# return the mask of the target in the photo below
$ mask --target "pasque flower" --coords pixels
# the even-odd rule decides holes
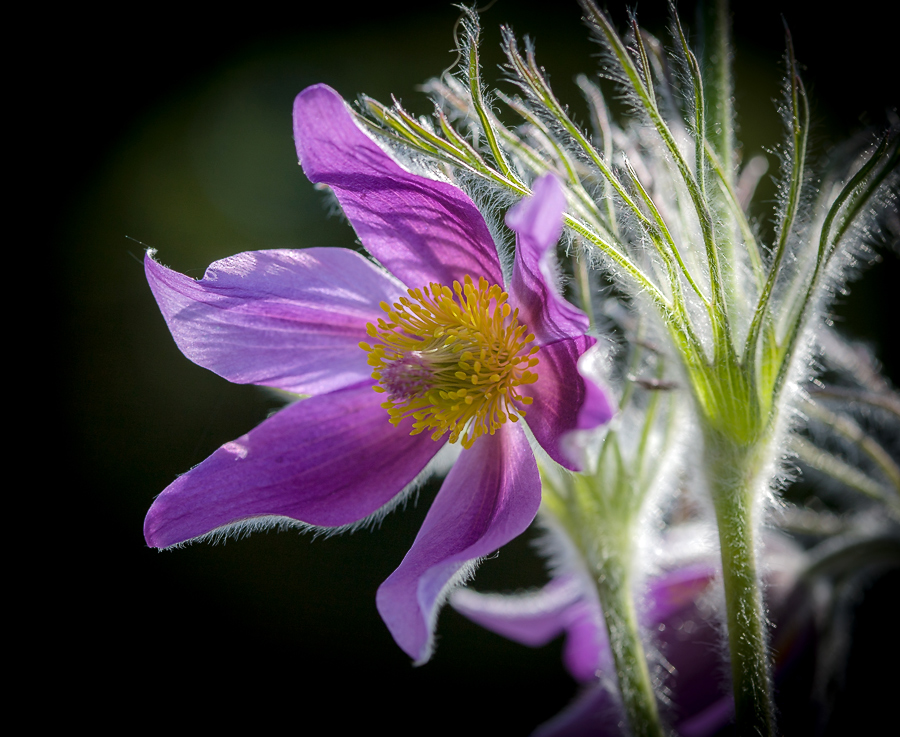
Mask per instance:
[[[541,646],[564,633],[563,662],[572,677],[582,685],[582,692],[571,705],[535,731],[532,737],[571,737],[621,734],[621,709],[614,685],[614,666],[608,634],[596,589],[587,571],[572,570],[557,572],[547,585],[536,591],[517,595],[483,594],[464,587],[453,592],[449,601],[454,609],[481,626],[507,638],[532,647]],[[652,633],[658,660],[664,669],[667,704],[663,711],[675,733],[684,737],[707,737],[727,726],[734,716],[734,701],[720,675],[719,634],[715,612],[713,586],[717,573],[713,555],[683,555],[678,549],[692,547],[687,541],[700,536],[690,526],[671,535],[664,547],[667,556],[678,562],[646,580],[641,625]],[[766,555],[769,614],[777,628],[773,647],[777,654],[776,669],[787,664],[802,649],[811,632],[812,620],[808,597],[799,576],[806,555],[788,539],[772,531],[767,537]]]
[[[310,397],[291,404],[174,481],[155,501],[144,523],[147,544],[161,548],[237,528],[295,521],[323,529],[355,525],[399,502],[446,442],[458,442],[463,448],[437,496],[409,553],[378,591],[377,608],[399,645],[418,662],[429,658],[436,612],[447,591],[486,556],[526,529],[538,510],[542,484],[522,421],[553,460],[574,469],[561,447],[566,433],[604,423],[613,413],[604,391],[579,373],[576,362],[595,341],[586,334],[588,318],[558,294],[549,261],[561,231],[565,197],[557,180],[548,175],[534,182],[533,193],[508,213],[507,224],[516,234],[515,259],[508,282],[484,219],[470,199],[457,187],[407,172],[359,128],[342,99],[327,86],[313,86],[296,97],[293,127],[301,165],[310,180],[330,187],[374,263],[352,250],[325,248],[247,252],[213,263],[200,281],[165,268],[148,253],[145,263],[149,284],[179,348],[191,360],[233,382],[259,384]]]
[[[535,737],[575,737],[579,735],[617,735],[621,733],[619,708],[613,691],[606,687],[613,676],[614,665],[602,612],[594,587],[589,580],[570,574],[556,577],[540,591],[515,596],[477,593],[469,589],[457,590],[451,597],[452,606],[471,620],[498,634],[531,647],[541,646],[565,632],[563,660],[567,670],[584,687],[580,696],[562,712],[536,730]],[[674,655],[666,647],[665,658],[678,672],[674,705],[677,733],[696,737],[711,734],[727,723],[733,710],[733,703],[723,692],[717,670],[717,636],[711,623],[698,615],[697,599],[708,587],[716,571],[709,565],[694,563],[671,571],[651,581],[648,594],[648,608],[643,618],[647,628],[661,628],[663,636],[677,649]]]

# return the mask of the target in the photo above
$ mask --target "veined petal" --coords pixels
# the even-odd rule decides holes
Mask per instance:
[[[405,171],[357,125],[345,103],[334,90],[324,85],[315,85],[299,93],[294,104],[294,132],[297,151],[304,171],[311,182],[329,184],[367,251],[410,288],[419,288],[436,281],[450,287],[455,279],[462,283],[467,273],[477,282],[481,275],[493,284],[504,285],[495,246],[482,216],[469,197],[453,185],[428,179]]]
[[[545,644],[563,632],[572,619],[570,610],[582,595],[582,584],[571,577],[561,577],[552,580],[540,590],[519,595],[487,594],[479,593],[467,588],[457,589],[450,597],[451,606],[469,619],[485,628],[512,640],[535,648]]]
[[[274,387],[301,394],[319,394],[365,381],[371,373],[366,354],[357,344],[367,339],[365,325],[383,316],[380,301],[393,302],[406,291],[391,276],[352,250],[333,248],[312,248],[304,250],[273,250],[242,253],[213,263],[200,281],[161,266],[148,251],[144,261],[147,280],[179,348],[189,359],[235,383],[251,383]]]
[[[433,503],[412,547],[400,565],[378,590],[377,608],[399,646],[418,663],[427,662],[433,648],[433,633],[439,607],[449,587],[468,573],[476,560],[488,555],[524,531],[536,515],[540,502],[540,480],[535,459],[523,430],[509,422],[493,435],[481,436],[471,448],[462,452]]]
[[[392,426],[370,381],[347,389],[295,402],[233,442],[227,443],[196,467],[178,478],[156,499],[145,520],[145,538],[151,547],[166,548],[236,523],[262,517],[282,517],[317,526],[334,527],[355,523],[386,505],[409,485],[443,445],[425,434],[410,436],[411,421]]]
[[[542,346],[538,355],[540,362],[536,370],[539,379],[526,389],[534,401],[527,409],[526,419],[529,427],[540,444],[555,461],[572,470],[580,470],[579,464],[565,452],[563,445],[564,436],[571,431],[589,429],[609,421],[614,413],[613,405],[606,392],[578,370],[578,360],[596,341],[593,337],[582,334]]]
[[[535,335],[539,344],[545,344],[586,332],[590,325],[586,315],[562,297],[556,287],[554,248],[562,231],[562,217],[567,204],[560,182],[550,173],[535,181],[532,196],[524,199],[507,213],[506,223],[517,235],[514,267],[509,291],[512,305],[519,308],[520,317]]]

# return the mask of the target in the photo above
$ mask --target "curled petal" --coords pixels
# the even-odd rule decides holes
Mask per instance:
[[[450,287],[455,279],[461,282],[468,273],[476,282],[481,275],[494,284],[503,285],[502,273],[494,244],[483,218],[474,204],[461,190],[447,183],[435,181],[407,172],[358,127],[345,103],[334,90],[324,85],[315,85],[297,95],[294,105],[294,135],[300,161],[308,179],[331,187],[365,248],[382,264],[409,287],[418,288],[437,281]]]
[[[586,682],[595,679],[598,669],[609,669],[612,665],[607,636],[596,599],[585,596],[586,587],[584,581],[574,576],[568,575],[555,578],[540,590],[520,595],[482,594],[469,589],[459,589],[450,596],[450,604],[467,618],[493,632],[530,647],[540,647],[565,631],[566,635],[563,657],[566,667],[577,681]]]
[[[579,373],[584,381],[585,396],[579,409],[575,430],[591,430],[609,422],[615,413],[615,405],[612,399],[602,387],[591,378],[590,374],[581,370],[582,359],[579,359]]]
[[[545,644],[563,632],[571,619],[570,609],[582,595],[582,586],[575,579],[569,577],[554,579],[539,591],[513,596],[498,594],[482,594],[467,588],[456,590],[450,597],[451,606],[472,621],[483,627],[514,641],[533,647],[537,647]]]
[[[152,547],[169,547],[226,527],[258,518],[287,518],[315,526],[336,527],[356,523],[388,504],[414,481],[442,445],[426,435],[409,436],[411,421],[392,427],[370,382],[292,404],[233,442],[227,443],[200,464],[177,479],[154,502],[144,523],[145,540]]]
[[[579,462],[565,452],[564,442],[566,434],[575,430],[592,429],[610,420],[614,413],[614,407],[606,392],[578,370],[579,358],[596,342],[594,338],[586,335],[579,335],[542,346],[538,355],[540,361],[536,371],[539,379],[527,389],[527,393],[533,397],[533,402],[527,409],[526,421],[539,443],[555,461],[572,470],[580,470]]]
[[[523,200],[507,214],[506,223],[517,234],[515,262],[509,290],[512,304],[519,308],[520,316],[536,336],[538,344],[552,343],[560,339],[582,334],[589,329],[589,321],[586,315],[562,297],[556,287],[554,251],[562,230],[562,218],[566,204],[565,196],[558,180],[551,174],[546,174],[534,183],[532,196]]]
[[[242,253],[213,263],[200,281],[163,267],[148,253],[144,259],[147,280],[178,346],[189,359],[235,383],[254,383],[302,394],[318,394],[366,381],[372,369],[358,343],[367,339],[365,325],[384,315],[378,303],[395,301],[405,291],[393,278],[357,253],[344,249],[313,248],[304,250],[274,250]]]
[[[418,663],[427,662],[433,648],[433,633],[439,607],[449,588],[467,574],[478,559],[488,555],[523,532],[536,515],[540,502],[540,480],[535,459],[522,429],[508,422],[497,433],[479,438],[471,448],[464,451],[444,482],[411,548],[400,565],[378,590],[377,599],[378,610],[399,646]]]

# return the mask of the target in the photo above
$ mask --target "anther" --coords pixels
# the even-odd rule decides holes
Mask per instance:
[[[427,431],[437,441],[449,433],[449,440],[470,447],[479,436],[493,433],[508,421],[514,422],[525,415],[524,406],[532,403],[531,398],[521,394],[519,388],[537,381],[537,375],[529,370],[537,365],[535,338],[518,320],[518,309],[513,310],[508,303],[508,294],[482,277],[476,286],[472,277],[468,275],[450,287],[436,283],[410,290],[395,305],[379,304],[391,322],[379,317],[376,326],[370,323],[365,330],[374,343],[360,342],[360,348],[368,353],[368,362],[373,368],[374,390],[391,398],[381,406],[387,410],[392,424],[397,425],[407,419],[413,420],[411,435]]]

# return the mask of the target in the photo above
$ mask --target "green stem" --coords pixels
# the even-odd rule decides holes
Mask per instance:
[[[757,486],[765,469],[769,438],[765,437],[750,444],[741,445],[709,428],[706,433],[705,453],[711,491],[716,513],[721,550],[728,636],[731,659],[732,682],[736,709],[736,734],[742,737],[770,737],[775,734],[770,666],[768,657],[766,620],[755,556],[755,523]]]
[[[634,737],[663,737],[664,731],[660,722],[656,701],[639,632],[637,617],[631,593],[628,556],[610,555],[601,563],[597,589],[606,624],[624,708]]]

